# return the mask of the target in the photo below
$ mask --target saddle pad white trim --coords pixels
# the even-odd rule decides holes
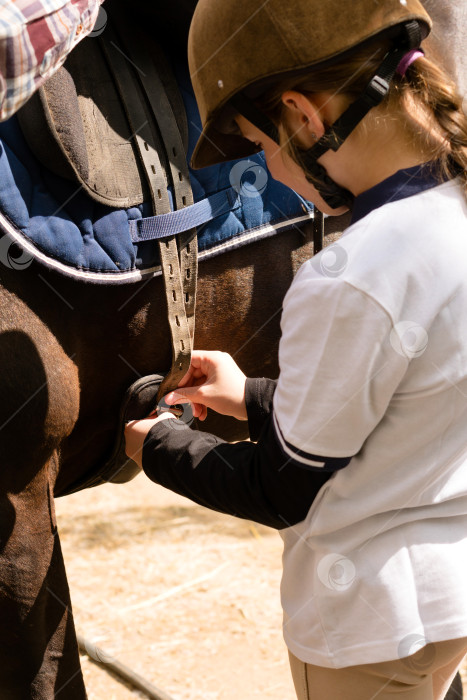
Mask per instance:
[[[41,251],[32,243],[0,212],[0,230],[14,243],[31,256],[31,260],[35,260],[50,269],[72,278],[86,282],[101,284],[118,284],[138,282],[146,279],[151,276],[158,276],[162,274],[160,266],[151,267],[144,270],[136,270],[128,272],[94,272],[76,269],[50,257]],[[199,261],[207,260],[220,254],[275,235],[280,232],[308,222],[314,218],[314,212],[309,212],[305,215],[274,224],[269,224],[247,231],[205,251],[199,252]],[[26,268],[27,262],[23,261],[21,267]]]

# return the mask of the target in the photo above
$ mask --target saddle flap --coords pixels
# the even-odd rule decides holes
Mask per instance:
[[[133,137],[124,108],[101,45],[102,38],[87,38],[71,53],[65,64],[18,113],[21,128],[30,148],[41,163],[57,175],[79,183],[93,199],[108,206],[126,208],[137,206],[150,199],[146,176]],[[178,121],[185,146],[188,133],[186,115],[181,97],[172,87],[169,68],[156,42],[150,42],[147,60],[157,66]],[[156,139],[158,128],[151,111],[147,108],[146,116]],[[167,165],[162,158],[162,166],[166,169]],[[133,68],[143,71],[144,67]]]

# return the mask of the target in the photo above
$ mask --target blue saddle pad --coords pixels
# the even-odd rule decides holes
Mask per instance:
[[[33,259],[65,275],[97,283],[125,283],[139,280],[148,275],[160,274],[157,238],[197,226],[199,254],[201,260],[272,235],[307,221],[313,214],[313,206],[291,190],[274,180],[267,171],[263,154],[258,154],[248,160],[226,163],[199,171],[190,171],[195,206],[172,214],[152,218],[151,203],[125,209],[108,207],[95,201],[77,184],[57,176],[42,165],[31,153],[16,120],[12,119],[0,125],[0,230],[4,235],[0,242],[0,248],[15,241],[23,251],[23,258]],[[199,116],[189,77],[182,68],[176,72],[190,124],[188,158],[190,158],[201,128]],[[169,197],[172,203],[172,194],[169,187]]]

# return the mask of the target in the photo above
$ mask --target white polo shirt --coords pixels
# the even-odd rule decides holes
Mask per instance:
[[[339,241],[303,265],[285,298],[279,355],[280,375],[274,399],[275,425],[284,452],[307,468],[320,469],[326,458],[353,458],[334,461],[338,469],[322,488],[303,522],[283,530],[284,570],[281,591],[284,614],[284,636],[290,651],[302,661],[326,667],[339,667],[397,659],[414,653],[422,644],[467,636],[467,204],[457,179],[434,187],[429,175],[419,180],[416,168],[393,176],[357,199],[353,222]]]

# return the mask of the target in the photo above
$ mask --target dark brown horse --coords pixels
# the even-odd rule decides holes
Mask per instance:
[[[4,700],[66,698],[72,700],[85,698],[67,583],[54,516],[54,497],[70,492],[99,471],[111,453],[118,427],[119,409],[126,389],[141,376],[170,369],[172,352],[162,277],[148,278],[138,283],[113,286],[86,284],[52,271],[35,261],[23,269],[15,263],[14,250],[9,251],[0,268],[0,451],[2,462],[0,481],[0,697]],[[313,253],[309,232],[293,229],[276,237],[273,246],[266,240],[199,263],[196,347],[222,348],[232,353],[247,373],[276,375],[280,311],[283,296],[300,264]],[[245,436],[244,427],[235,421],[212,422],[209,428],[235,440]],[[186,26],[169,26],[174,16],[162,8],[167,16],[158,18],[182,48],[186,43]],[[185,3],[183,18],[189,19],[195,3]],[[144,9],[139,21],[145,23]]]
[[[118,409],[125,389],[139,376],[170,367],[171,350],[160,278],[137,288],[85,288],[79,283],[59,278],[33,265],[22,272],[1,269],[0,357],[3,369],[0,381],[0,439],[2,460],[1,485],[2,602],[0,620],[0,685],[2,698],[30,697],[52,698],[68,681],[62,697],[84,698],[74,637],[67,586],[53,514],[53,494],[60,495],[85,474],[98,470],[113,443]],[[273,244],[258,243],[201,265],[198,293],[196,347],[222,348],[234,354],[246,373],[273,375],[277,373],[276,358],[281,300],[299,264],[313,253],[300,231],[294,231],[280,235]],[[236,439],[244,432],[225,425],[223,433]]]
[[[462,95],[467,96],[467,4],[462,0],[422,0],[425,7],[430,14],[434,22],[433,30],[430,38],[431,46],[438,58],[455,80]]]
[[[49,700],[53,697],[80,700],[85,698],[68,588],[54,515],[54,497],[65,494],[90,475],[98,473],[114,443],[122,397],[128,386],[140,376],[170,369],[171,345],[161,278],[115,287],[87,285],[52,272],[35,262],[21,270],[14,265],[0,265],[0,452],[2,463],[0,477],[0,694],[1,700]],[[224,349],[232,354],[248,375],[276,376],[280,312],[283,296],[300,264],[314,253],[309,231],[293,229],[267,241],[258,242],[200,264],[195,345],[205,349]],[[149,2],[138,8],[140,23],[157,22],[184,49],[188,24],[196,0],[180,0],[174,5]],[[242,425],[224,419],[211,421],[205,428],[231,439],[245,437]],[[334,223],[341,231],[346,221]],[[160,6],[154,17],[152,5]]]

